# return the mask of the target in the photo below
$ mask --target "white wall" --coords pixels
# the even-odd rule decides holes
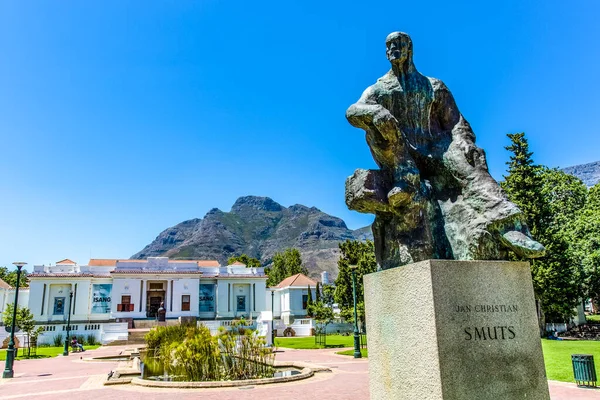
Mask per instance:
[[[182,278],[182,279],[173,279],[173,297],[172,312],[170,307],[167,308],[167,318],[178,316],[194,316],[198,315],[199,301],[198,303],[199,295],[199,284],[197,278]],[[181,311],[182,301],[182,295],[190,295],[190,311]],[[171,297],[169,293],[167,293],[167,297]]]
[[[146,318],[146,298],[147,284],[145,281],[142,289],[140,284],[141,280],[140,278],[127,278],[115,277],[113,280],[111,312],[113,318]],[[131,296],[131,303],[134,307],[132,312],[117,312],[117,305],[121,304],[122,296],[127,296],[125,295]],[[140,295],[141,297],[141,304],[140,301]]]

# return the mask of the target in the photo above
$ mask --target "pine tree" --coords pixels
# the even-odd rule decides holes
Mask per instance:
[[[319,303],[321,299],[320,290],[320,284],[321,283],[317,282],[315,294],[316,296],[315,301],[316,299],[316,303]]]
[[[582,278],[579,265],[574,256],[572,242],[569,238],[573,223],[585,202],[586,190],[581,181],[562,172],[534,164],[527,140],[524,133],[508,134],[512,144],[505,148],[511,152],[508,173],[501,185],[510,199],[521,209],[533,237],[546,247],[546,257],[530,260],[534,290],[543,312],[539,320],[541,330],[545,329],[545,320],[556,322],[567,321],[572,314],[581,294]],[[511,259],[520,259],[512,253]]]
[[[307,313],[309,317],[312,316],[312,310],[313,302],[312,293],[310,285],[308,285],[307,301],[306,305]]]
[[[335,284],[334,298],[341,310],[341,315],[347,320],[353,320],[353,301],[352,278],[352,270],[348,267],[351,265],[357,265],[356,278],[357,311],[361,320],[364,320],[364,304],[363,275],[377,271],[377,267],[374,251],[374,246],[373,242],[369,241],[364,242],[348,240],[338,245],[341,251],[341,255],[338,261],[339,272]]]
[[[523,213],[529,228],[534,238],[536,238],[545,215],[543,208],[542,182],[539,175],[540,167],[534,164],[532,158],[533,153],[529,151],[529,145],[524,133],[517,133],[513,134],[507,134],[511,141],[511,145],[504,148],[511,152],[510,161],[506,163],[509,167],[507,176],[503,176],[505,180],[500,184],[506,192],[510,200],[518,206]]]

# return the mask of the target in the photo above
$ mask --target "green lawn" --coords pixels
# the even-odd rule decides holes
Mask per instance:
[[[597,372],[600,373],[600,341],[580,341],[566,340],[558,341],[542,339],[542,345],[548,379],[553,380],[569,382],[574,382],[571,358],[571,354],[592,354],[597,365]],[[318,348],[315,344],[314,337],[304,337],[300,338],[276,338],[275,346],[283,348],[310,349]],[[342,345],[345,347],[353,347],[353,336],[332,335],[327,337],[327,345]],[[344,350],[337,353],[342,355],[353,356],[354,350]],[[364,349],[360,351],[363,357],[368,357],[368,351]]]
[[[600,323],[600,314],[596,314],[592,315],[586,315],[586,321],[589,323],[596,323],[594,324]]]
[[[600,342],[596,341],[576,341],[570,340],[556,341],[543,339],[542,344],[548,379],[569,382],[574,382],[571,358],[571,354],[592,354],[596,364],[600,364]],[[598,371],[599,365],[596,365],[596,370]]]
[[[31,358],[45,358],[54,357],[58,355],[62,355],[64,347],[37,347],[37,356]],[[6,358],[6,350],[0,350],[0,361],[4,361]],[[84,346],[84,349],[88,350],[92,350],[101,346],[99,345],[95,345],[93,346]],[[19,349],[17,358],[18,360],[27,358],[22,356],[22,349]]]
[[[280,338],[275,338],[275,347],[301,349],[312,349],[323,348],[323,346],[315,346],[315,336],[310,337],[302,337]],[[326,339],[326,345],[334,347],[353,347],[353,336],[332,335],[328,335]]]

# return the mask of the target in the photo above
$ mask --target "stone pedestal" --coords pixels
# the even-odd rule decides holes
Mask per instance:
[[[539,333],[529,264],[525,262],[429,260],[370,274],[364,277],[365,302],[369,359],[370,397],[378,400],[395,399],[493,400],[504,399],[550,400]]]

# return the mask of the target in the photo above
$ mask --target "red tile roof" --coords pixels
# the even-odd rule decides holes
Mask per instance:
[[[220,263],[216,260],[198,260],[197,262],[198,266],[203,267],[219,267],[220,265]]]
[[[0,288],[7,289],[13,288],[10,285],[1,279],[0,280]]]
[[[247,265],[239,261],[237,261],[232,264],[229,265],[233,266],[245,266]]]
[[[116,259],[90,259],[88,265],[89,266],[116,266],[116,264],[118,260]]]
[[[64,259],[55,263],[58,265],[61,264],[75,264],[77,263],[69,259]]]
[[[298,286],[305,287],[309,286],[316,287],[317,282],[304,275],[300,273],[289,277],[280,282],[276,287],[279,288],[283,288],[291,286]]]

